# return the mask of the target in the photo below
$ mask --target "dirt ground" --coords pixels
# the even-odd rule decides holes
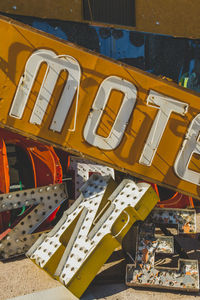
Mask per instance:
[[[0,261],[0,300],[4,300],[18,296],[23,295],[29,294],[38,291],[48,289],[56,287],[61,286],[61,284],[47,275],[44,271],[41,270],[28,259],[24,257],[14,260],[4,263]],[[155,291],[156,290],[137,289],[130,287],[126,287],[124,283],[110,284],[93,284],[88,288],[84,294],[81,299],[84,300],[100,299],[117,300],[139,300],[143,299],[152,300],[150,299],[158,300],[169,299],[167,300],[183,299],[187,299],[191,300],[200,298],[200,293],[190,294],[177,292]]]
[[[114,300],[158,300],[177,300],[187,299],[191,300],[196,299],[200,299],[200,293],[191,293],[171,291],[164,291],[152,289],[143,289],[128,287],[124,284],[124,278],[126,262],[123,257],[121,249],[117,251],[115,251],[111,257],[111,262],[108,261],[104,266],[81,298],[81,300],[103,299]],[[4,300],[19,296],[33,293],[39,291],[62,286],[59,282],[50,277],[47,273],[40,269],[30,260],[23,256],[3,262],[0,260],[0,300]],[[192,255],[191,259],[198,259],[200,263],[200,240],[199,238],[192,243],[189,240],[185,242],[184,248],[187,248],[187,252],[189,256]],[[200,214],[198,211],[197,216],[197,233],[200,233]]]
[[[33,292],[58,286],[59,284],[57,281],[50,278],[48,274],[41,270],[28,259],[24,257],[23,258],[6,262],[0,262],[0,299],[2,300],[22,295],[28,294]]]

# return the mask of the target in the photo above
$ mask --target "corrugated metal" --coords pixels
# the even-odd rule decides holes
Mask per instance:
[[[135,26],[135,0],[83,0],[83,9],[84,19],[90,21],[107,23],[111,24],[115,24],[129,26]]]

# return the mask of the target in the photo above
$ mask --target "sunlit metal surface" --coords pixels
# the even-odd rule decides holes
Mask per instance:
[[[136,286],[153,287],[165,289],[168,288],[177,290],[182,289],[188,291],[199,291],[199,268],[197,260],[185,259],[179,259],[175,266],[165,266],[170,259],[164,258],[162,261],[166,263],[161,267],[155,260],[156,253],[174,254],[174,237],[168,232],[166,233],[167,227],[176,225],[178,229],[178,235],[183,234],[196,233],[196,215],[195,210],[183,209],[185,210],[177,209],[161,209],[155,208],[144,223],[140,227],[138,233],[136,255],[135,265],[127,264],[126,279],[126,284],[132,286]],[[168,236],[155,235],[155,227],[161,225],[164,231]]]
[[[55,185],[41,187],[36,189],[32,189],[10,193],[9,194],[1,195],[2,200],[2,204],[0,204],[2,210],[21,207],[23,205],[27,206],[32,205],[32,209],[30,209],[29,213],[16,224],[13,228],[9,228],[4,234],[5,235],[0,241],[0,259],[5,259],[25,253],[35,242],[42,232],[34,233],[37,229],[52,213],[55,209],[65,201],[68,197],[66,189],[65,184],[57,184]]]
[[[149,184],[145,183],[136,184],[133,180],[124,180],[117,188],[115,183],[110,176],[101,176],[97,174],[93,174],[85,184],[81,187],[81,194],[75,202],[64,214],[62,218],[52,231],[46,235],[41,236],[35,244],[30,249],[27,254],[32,260],[51,275],[55,277],[71,291],[76,296],[80,297],[97,273],[100,268],[112,253],[115,248],[119,247],[124,236],[136,220],[144,220],[157,202],[158,197]]]

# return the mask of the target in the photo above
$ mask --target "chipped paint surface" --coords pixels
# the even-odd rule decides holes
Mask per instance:
[[[46,186],[35,188],[27,189],[22,191],[18,191],[12,192],[5,194],[1,194],[0,199],[0,212],[19,208],[24,206],[36,205],[44,202],[45,201],[50,200],[50,197],[54,199],[57,195],[59,198],[58,194],[55,194],[57,192],[62,192],[63,190],[65,197],[66,195],[64,191],[65,191],[65,184],[56,184],[52,186]],[[53,195],[52,191],[56,192]]]
[[[190,125],[199,108],[199,97],[169,82],[154,77],[141,71],[110,60],[71,44],[58,40],[6,18],[1,18],[1,34],[7,37],[0,54],[6,68],[0,71],[1,82],[6,84],[1,86],[1,116],[0,125],[30,138],[36,139],[89,159],[93,159],[101,163],[151,182],[162,182],[163,185],[200,199],[198,187],[199,181],[198,169],[194,171],[195,175],[185,178],[180,166],[184,153],[180,152],[176,163],[178,168],[174,169],[177,152],[181,148],[184,141],[189,144],[187,155],[191,154],[191,163],[198,168],[199,162],[192,154],[198,147],[193,148],[191,134],[189,141],[185,138],[187,130],[191,131]],[[38,85],[31,88],[30,82],[35,83],[37,70],[44,61],[49,62],[45,66],[51,70],[46,77],[42,71],[38,75]],[[52,87],[57,85],[59,71],[70,72],[67,81],[60,77],[59,88],[52,92]],[[148,164],[153,160],[153,165],[147,167],[147,162],[143,159],[148,147],[150,147]],[[183,122],[178,136],[175,129],[180,122]],[[167,115],[162,103],[166,103],[168,110]],[[39,119],[36,119],[36,106],[39,111]],[[15,50],[15,45],[21,45],[20,51]],[[186,165],[184,170],[188,172],[188,165]],[[139,161],[142,153],[142,165]],[[11,67],[7,73],[7,65]],[[31,100],[32,95],[36,95],[33,100]],[[24,78],[23,74],[30,74]],[[167,146],[173,143],[174,147]],[[60,94],[62,86],[64,91]],[[152,102],[153,96],[156,103]],[[12,49],[11,55],[8,49]],[[143,131],[143,125],[147,129]],[[35,46],[30,48],[30,44]],[[199,115],[195,119],[195,124]],[[150,139],[152,135],[152,144]]]
[[[103,176],[111,175],[111,176],[114,180],[115,175],[114,174],[114,169],[109,167],[105,166],[99,164],[82,158],[70,156],[70,165],[69,170],[71,170],[75,172],[74,176],[75,176],[74,180],[75,190],[75,199],[79,198],[80,193],[80,189],[82,185],[86,182],[93,173],[95,173],[99,174]]]
[[[138,231],[137,247],[136,252],[136,265],[127,265],[126,281],[127,285],[136,286],[145,286],[161,288],[183,289],[193,291],[199,291],[199,273],[198,262],[197,260],[179,259],[177,267],[159,267],[155,261],[155,253],[163,253],[174,254],[174,236],[163,236],[155,234],[156,225],[165,225],[165,228],[176,225],[178,228],[178,234],[183,234],[194,233],[196,230],[196,215],[195,210],[182,209],[154,209],[144,224],[141,225]]]
[[[17,208],[24,204],[27,205],[33,205],[30,209],[28,214],[16,224],[13,228],[9,228],[6,233],[7,233],[0,241],[0,259],[6,259],[23,254],[34,244],[37,239],[41,234],[41,232],[34,233],[39,226],[50,216],[55,209],[65,201],[68,197],[66,189],[65,184],[58,184],[54,185],[32,189],[14,192],[9,194],[1,195],[2,199],[3,205],[8,208],[13,207]],[[20,203],[16,201],[20,196]]]
[[[76,296],[80,297],[99,270],[115,249],[120,246],[122,239],[136,220],[144,220],[155,205],[158,199],[157,195],[149,184],[145,183],[136,183],[131,180],[125,179],[118,186],[110,176],[102,176],[98,174],[93,174],[85,184],[81,187],[81,194],[72,206],[64,213],[62,218],[52,230],[51,232],[46,235],[41,236],[28,252],[27,256],[52,276],[59,280],[63,284]]]
[[[192,209],[171,209],[157,208],[153,210],[148,219],[149,224],[151,222],[159,224],[173,225],[177,225],[179,233],[195,233],[196,231],[196,211]]]

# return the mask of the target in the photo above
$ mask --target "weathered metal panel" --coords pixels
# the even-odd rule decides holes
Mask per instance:
[[[168,0],[165,1],[161,0],[153,0],[149,1],[145,0],[135,0],[135,9],[128,12],[132,18],[132,24],[136,23],[135,27],[124,27],[125,28],[133,29],[140,31],[162,34],[172,35],[177,37],[198,38],[200,37],[200,26],[197,21],[199,18],[200,4],[198,0],[178,0],[174,1]],[[7,13],[21,15],[38,17],[43,18],[49,18],[81,22],[88,22],[84,19],[83,4],[82,0],[62,0],[58,1],[46,0],[41,1],[37,0],[29,0],[28,2],[25,0],[9,0],[9,1],[0,1],[0,11]],[[113,24],[112,27],[123,27],[122,25]],[[113,10],[115,10],[116,6],[113,6]]]
[[[30,249],[27,254],[32,260],[52,276],[54,276],[72,292],[75,296],[80,297],[93,279],[101,267],[113,252],[115,248],[119,247],[125,235],[136,220],[144,220],[155,205],[157,201],[157,196],[148,183],[140,183],[136,184],[131,180],[123,180],[119,186],[112,181],[110,176],[101,176],[94,173],[81,189],[81,195],[71,207],[66,211],[61,219],[49,234],[41,236],[35,244]]]
[[[99,22],[107,24],[116,24],[124,26],[135,26],[135,1],[133,0],[83,0],[83,16],[84,20],[86,20],[94,22]]]
[[[0,90],[2,98],[0,104],[0,126],[9,128],[31,138],[55,145],[70,152],[87,157],[128,173],[166,186],[195,197],[199,197],[199,175],[198,171],[199,161],[194,154],[199,154],[198,143],[199,101],[197,94],[189,92],[185,89],[165,80],[160,79],[133,68],[117,63],[68,43],[56,39],[14,22],[1,19],[0,34],[7,37],[0,50],[1,62],[0,77],[1,81]],[[69,74],[68,79],[58,74],[63,71]],[[41,66],[48,68],[44,71]],[[53,89],[56,81],[57,87]],[[182,162],[183,157],[187,158]]]
[[[45,0],[41,1],[37,0],[31,0],[27,2],[26,0],[10,0],[6,1],[0,1],[0,11],[7,13],[15,14],[20,15],[31,16],[43,18],[51,18],[63,20],[78,21],[82,21],[82,0],[58,0],[60,1]]]
[[[195,210],[182,209],[159,209],[155,208],[144,223],[140,227],[138,233],[136,253],[136,263],[133,265],[127,265],[126,278],[126,284],[132,286],[138,286],[175,289],[183,289],[187,291],[199,291],[199,268],[197,260],[185,259],[179,259],[177,264],[167,267],[167,257],[161,259],[163,266],[159,266],[159,261],[155,262],[155,257],[156,253],[174,254],[174,236],[170,236],[168,231],[167,236],[155,235],[155,228],[160,225],[164,225],[166,230],[168,226],[176,225],[178,229],[178,235],[181,234],[196,233],[196,214]]]
[[[74,195],[75,199],[77,199],[80,194],[80,189],[82,186],[89,178],[94,172],[103,176],[110,175],[115,180],[114,169],[110,168],[106,166],[100,165],[91,161],[77,157],[70,156],[70,163],[69,170],[73,171],[74,173],[73,181],[74,187],[75,188]]]
[[[4,237],[0,241],[0,259],[6,259],[15,256],[23,254],[34,244],[37,239],[41,234],[41,232],[34,233],[39,227],[52,213],[55,209],[65,201],[68,197],[65,184],[58,184],[54,185],[14,192],[5,195],[1,195],[0,204],[1,208],[0,211],[3,211],[11,209],[15,209],[24,205],[29,206],[29,209],[27,213],[24,218],[19,221],[13,227],[8,229],[4,234]]]
[[[160,0],[153,0],[149,1],[143,0],[136,0],[136,29],[140,31],[156,33],[161,34],[167,34],[175,37],[200,38],[200,26],[196,21],[199,17],[200,6],[200,2],[197,0],[192,1],[188,0],[178,0],[174,1],[168,0],[164,1]]]

